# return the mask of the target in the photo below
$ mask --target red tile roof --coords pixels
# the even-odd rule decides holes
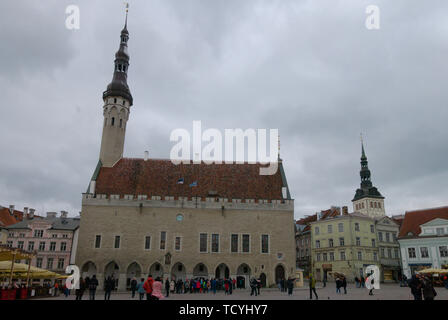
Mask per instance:
[[[309,216],[296,221],[296,224],[301,225],[305,225],[311,222],[317,221],[317,214],[315,214],[310,216]]]
[[[14,224],[19,222],[23,220],[23,212],[15,210],[13,211],[13,215],[10,214],[10,212],[9,208],[4,207],[0,207],[0,226],[6,227]]]
[[[406,237],[410,231],[414,236],[418,236],[421,232],[420,225],[428,222],[432,220],[437,218],[448,219],[448,207],[438,207],[440,208],[435,208],[419,210],[406,212],[405,217],[402,223],[400,230],[399,237]]]
[[[203,164],[181,164],[176,166],[169,160],[148,159],[150,160],[122,158],[113,168],[101,167],[96,180],[95,194],[139,195],[156,196],[174,196],[176,200],[179,197],[219,197],[231,199],[254,199],[277,200],[283,199],[282,194],[283,181],[280,167],[276,174],[269,176],[259,175],[259,169],[264,166],[260,164],[213,164],[209,165]],[[197,180],[197,187],[188,186]],[[185,179],[183,184],[177,183],[180,178]],[[209,194],[210,190],[217,193]]]

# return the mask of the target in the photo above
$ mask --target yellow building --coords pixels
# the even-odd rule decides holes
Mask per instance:
[[[344,214],[318,220],[310,224],[311,228],[312,267],[313,273],[318,281],[324,280],[331,281],[330,272],[339,272],[346,275],[348,281],[353,281],[355,277],[365,276],[364,271],[368,265],[379,265],[377,240],[376,239],[375,220],[364,214],[358,213]]]

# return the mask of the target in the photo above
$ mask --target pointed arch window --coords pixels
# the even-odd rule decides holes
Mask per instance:
[[[120,121],[120,128],[122,128],[122,123],[123,123],[121,118]]]
[[[115,119],[113,116],[112,119],[111,125],[114,126]]]

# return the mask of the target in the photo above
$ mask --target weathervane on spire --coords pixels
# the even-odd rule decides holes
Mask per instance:
[[[127,21],[129,8],[129,4],[128,2],[124,2],[126,11],[126,17],[125,24],[127,27]]]

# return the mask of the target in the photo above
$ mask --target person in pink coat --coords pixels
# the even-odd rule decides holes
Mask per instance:
[[[157,277],[153,284],[152,298],[155,300],[159,300],[164,298],[164,294],[163,296],[162,291],[163,286],[160,277]]]

